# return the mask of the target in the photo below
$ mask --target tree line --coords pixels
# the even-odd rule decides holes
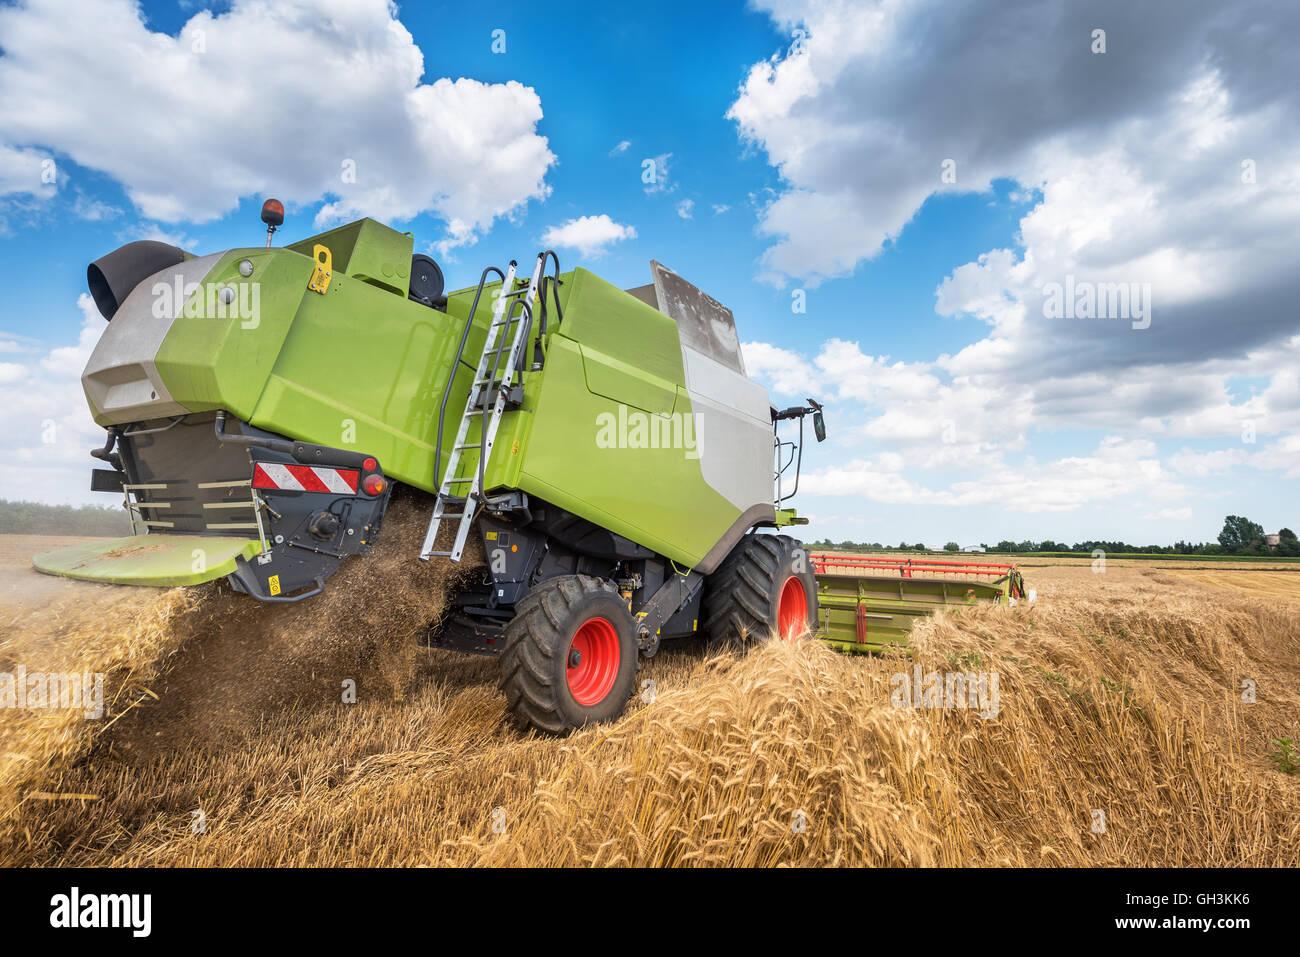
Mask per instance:
[[[121,505],[104,506],[88,505],[76,507],[68,505],[53,505],[24,501],[11,501],[0,499],[0,534],[30,534],[120,537],[130,534],[130,524]]]
[[[1137,545],[1126,542],[1093,540],[1070,543],[1048,539],[1016,541],[1002,540],[995,544],[979,543],[982,549],[991,553],[1036,553],[1069,552],[1090,554],[1097,549],[1109,553],[1200,555],[1261,555],[1300,556],[1300,539],[1290,528],[1281,528],[1277,546],[1269,546],[1262,526],[1242,516],[1228,515],[1216,541],[1195,543],[1181,540],[1171,545]],[[930,551],[924,543],[890,545],[874,542],[832,541],[828,538],[812,544],[816,547],[860,550],[897,551]],[[960,552],[962,546],[950,540],[941,550],[947,552]]]

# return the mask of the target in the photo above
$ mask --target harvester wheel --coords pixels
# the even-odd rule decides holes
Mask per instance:
[[[508,707],[515,716],[539,730],[559,734],[589,724],[618,718],[632,693],[639,664],[635,625],[626,603],[612,584],[594,577],[570,574],[543,582],[518,603],[515,616],[507,626],[499,686],[506,695]]]
[[[773,633],[793,642],[815,624],[817,612],[817,585],[807,553],[802,544],[789,536],[751,534],[742,539],[706,582],[703,600],[702,628],[716,641],[744,647],[764,640]]]

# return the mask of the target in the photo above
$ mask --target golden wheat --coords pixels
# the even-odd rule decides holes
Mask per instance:
[[[58,622],[85,642],[83,653],[117,676],[118,704],[144,699],[112,727],[87,730],[94,722],[7,721],[3,747],[24,756],[0,765],[0,862],[31,865],[1032,865],[1300,865],[1300,782],[1277,771],[1268,759],[1271,738],[1300,732],[1300,636],[1295,605],[1205,588],[1164,569],[1045,569],[1031,581],[1042,598],[1033,606],[962,608],[918,624],[912,657],[845,658],[816,643],[769,643],[746,656],[710,654],[699,640],[670,646],[641,668],[641,692],[622,720],[555,740],[522,730],[505,717],[493,660],[409,649],[426,622],[441,612],[445,584],[433,568],[393,557],[396,546],[368,570],[360,563],[334,581],[328,605],[269,610],[220,591],[165,593],[90,630]],[[1000,713],[987,721],[974,710],[894,708],[890,694],[916,665],[924,671],[997,673]],[[358,680],[359,702],[343,704],[339,688],[346,679]],[[98,800],[34,798],[36,793],[98,796]],[[1242,681],[1255,682],[1257,702],[1242,701]]]

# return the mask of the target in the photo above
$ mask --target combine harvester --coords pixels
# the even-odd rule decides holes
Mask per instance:
[[[649,284],[624,291],[582,268],[561,275],[554,252],[539,253],[527,275],[488,266],[475,286],[445,294],[438,264],[413,252],[413,237],[365,219],[281,248],[270,246],[284,209],[273,199],[263,206],[267,245],[196,256],[160,242],[133,242],[89,265],[89,291],[108,322],[81,379],[95,421],[108,431],[91,488],[122,495],[135,535],[52,551],[33,559],[41,571],[94,581],[153,586],[193,585],[224,577],[235,591],[265,602],[297,602],[319,594],[344,560],[372,552],[395,486],[425,497],[431,520],[418,559],[458,562],[474,535],[488,563],[452,600],[450,612],[429,637],[434,645],[502,657],[501,684],[512,712],[536,728],[556,733],[621,715],[634,688],[640,658],[654,655],[663,641],[705,632],[726,642],[778,633],[791,639],[818,625],[834,646],[859,651],[903,642],[911,618],[942,602],[1015,598],[1019,576],[979,582],[993,572],[966,565],[963,583],[950,566],[892,582],[824,556],[816,566],[795,538],[768,532],[806,523],[789,504],[799,484],[805,417],[821,442],[826,430],[818,403],[778,410],[746,371],[731,310],[654,261]],[[796,420],[798,438],[782,439],[779,428]]]

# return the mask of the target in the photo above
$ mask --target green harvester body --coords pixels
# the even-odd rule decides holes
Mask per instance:
[[[542,580],[565,573],[605,578],[636,615],[641,653],[652,654],[660,636],[694,633],[707,580],[754,531],[803,523],[781,490],[782,455],[797,448],[776,433],[782,420],[813,416],[822,435],[821,406],[779,411],[745,372],[731,311],[655,262],[650,285],[624,291],[582,267],[563,273],[541,253],[532,273],[486,269],[479,284],[443,294],[437,264],[413,253],[412,236],[364,219],[283,247],[248,247],[200,257],[157,243],[133,243],[90,266],[90,289],[109,322],[82,378],[92,415],[110,434],[93,487],[122,495],[137,534],[36,556],[41,571],[89,580],[159,586],[188,585],[228,576],[234,588],[265,601],[291,601],[317,594],[343,559],[370,552],[394,488],[422,496],[435,511],[423,557],[461,554],[432,548],[439,521],[467,513],[491,558],[499,546],[505,556],[480,591],[461,599],[467,650],[487,650],[517,604]],[[945,604],[1017,599],[1019,576],[967,581],[873,566],[866,575],[821,567],[808,613],[829,644],[848,652],[904,644],[913,619]],[[523,328],[509,377],[478,377],[513,354],[507,347]]]

